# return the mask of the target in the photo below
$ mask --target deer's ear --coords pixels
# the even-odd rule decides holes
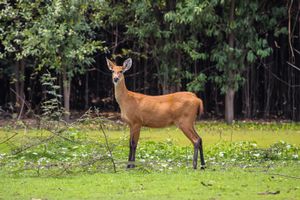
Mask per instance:
[[[124,72],[130,69],[132,65],[132,60],[133,59],[129,58],[125,60],[123,64],[124,69],[123,70]]]
[[[109,70],[113,71],[113,69],[114,63],[107,58],[106,57],[107,66],[109,69]]]

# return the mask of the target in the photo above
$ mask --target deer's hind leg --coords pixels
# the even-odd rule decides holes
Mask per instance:
[[[203,146],[202,139],[199,135],[195,129],[194,125],[193,127],[193,130],[196,135],[198,135],[199,139],[199,147],[200,155],[201,169],[205,169],[205,163],[203,150]]]
[[[191,142],[193,143],[194,147],[193,165],[194,170],[195,169],[197,168],[198,152],[200,150],[201,165],[205,164],[204,163],[203,151],[202,146],[202,140],[195,130],[193,126],[193,124],[188,124],[183,123],[179,124],[179,127]],[[202,167],[201,168],[202,170]]]

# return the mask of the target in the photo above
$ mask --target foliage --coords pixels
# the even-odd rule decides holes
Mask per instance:
[[[0,33],[1,42],[4,47],[4,51],[0,55],[2,57],[12,55],[15,60],[26,59],[32,59],[34,64],[34,71],[43,72],[48,70],[55,71],[57,75],[63,77],[64,98],[65,104],[69,101],[70,91],[70,84],[73,77],[77,74],[82,74],[86,72],[87,67],[91,65],[94,61],[93,55],[98,51],[106,51],[102,41],[95,39],[95,28],[99,26],[90,22],[99,10],[92,7],[99,4],[92,3],[95,1],[82,1],[76,0],[72,1],[58,0],[46,2],[29,2],[25,1],[7,2],[2,3],[4,8],[0,14],[0,18],[4,27]],[[67,113],[69,108],[65,108]]]
[[[218,1],[206,2],[208,1],[194,1],[180,1],[173,5],[171,1],[159,1],[155,4],[151,4],[147,1],[132,2],[132,12],[135,13],[135,21],[131,24],[127,25],[127,35],[138,38],[137,39],[144,49],[149,58],[158,59],[153,62],[157,65],[158,80],[170,85],[179,85],[178,81],[184,77],[184,66],[191,66],[198,61],[208,60],[216,64],[216,68],[219,73],[210,74],[207,80],[204,74],[188,74],[187,78],[194,79],[186,86],[189,90],[198,92],[202,90],[206,81],[210,80],[218,84],[224,93],[230,87],[236,90],[242,85],[244,80],[243,73],[246,67],[260,59],[265,58],[270,55],[272,51],[267,41],[266,32],[273,30],[273,26],[265,22],[272,21],[275,25],[282,18],[284,7],[274,7],[270,13],[257,14],[260,12],[259,2],[255,1],[245,3],[240,2],[236,3],[235,16],[234,21],[230,25],[229,14],[230,2]],[[235,44],[234,48],[230,47],[227,39],[232,32],[234,35]],[[276,34],[285,33],[285,27],[275,32]],[[215,42],[206,43],[206,39],[213,39]]]
[[[144,88],[145,91],[157,94],[174,92],[187,89],[191,91],[204,93],[207,98],[215,101],[215,111],[223,110],[222,104],[217,103],[223,96],[218,94],[232,89],[236,91],[244,85],[246,78],[249,83],[252,76],[249,71],[253,72],[255,79],[262,79],[259,66],[263,66],[270,73],[263,78],[268,84],[268,91],[278,87],[272,86],[274,80],[279,81],[282,86],[280,91],[288,91],[284,96],[288,96],[289,108],[280,105],[287,100],[278,94],[282,92],[271,92],[266,94],[267,98],[275,99],[276,115],[284,114],[291,119],[299,118],[298,106],[291,102],[297,102],[298,74],[291,68],[282,67],[290,57],[286,49],[294,49],[287,45],[287,34],[294,34],[291,42],[296,44],[297,38],[296,34],[298,26],[297,19],[298,6],[295,1],[286,3],[282,2],[258,1],[235,1],[234,20],[230,20],[230,1],[218,0],[209,1],[199,0],[165,0],[151,1],[147,0],[115,1],[83,1],[79,0],[27,1],[18,0],[14,1],[2,0],[0,4],[0,76],[4,81],[3,88],[8,91],[12,83],[23,82],[25,97],[27,101],[32,102],[32,106],[39,107],[42,97],[40,77],[48,70],[57,77],[60,86],[59,95],[66,93],[71,93],[81,100],[83,87],[78,89],[76,84],[71,85],[72,79],[77,78],[80,86],[89,75],[89,71],[96,69],[101,75],[97,73],[90,73],[91,77],[85,82],[96,91],[94,95],[86,86],[86,99],[93,95],[104,97],[108,96],[108,87],[99,85],[99,80],[103,85],[108,79],[103,71],[103,60],[105,56],[110,56],[116,59],[131,56],[135,59],[135,70],[141,72],[138,76],[134,77],[134,88]],[[25,71],[19,75],[14,69],[21,60],[25,63]],[[288,23],[287,14],[289,3],[291,7],[292,30],[288,31]],[[2,98],[1,102],[9,103],[19,99],[10,94]],[[257,108],[251,108],[245,103],[249,113],[258,116]],[[261,100],[261,95],[257,95],[268,111],[268,101]],[[229,44],[229,38],[232,34],[234,38],[233,45]],[[257,87],[261,88],[261,81],[255,81]],[[252,96],[251,92],[242,91],[248,94]],[[243,116],[245,111],[239,111]],[[209,110],[212,105],[208,102]],[[272,70],[269,65],[277,69]],[[272,93],[276,98],[270,97]],[[94,84],[96,78],[98,84]],[[289,92],[286,88],[294,91]],[[136,81],[137,77],[141,80]]]
[[[199,75],[195,76],[191,75],[193,74],[187,73],[187,78],[193,79],[192,80],[191,82],[187,84],[187,89],[190,91],[203,91],[204,89],[205,82],[207,81],[207,76],[205,74],[201,73]]]
[[[52,77],[50,72],[48,71],[46,74],[45,72],[41,78],[42,85],[45,87],[46,94],[45,95],[45,99],[41,106],[42,112],[42,117],[46,120],[57,120],[61,119],[61,118],[63,111],[61,107],[61,98],[62,96],[57,92],[60,88],[60,86],[56,84],[56,77]]]
[[[259,2],[248,2],[246,5],[244,1],[236,3],[234,22],[230,22],[228,12],[224,15],[218,16],[215,22],[216,26],[214,29],[218,27],[223,27],[225,31],[225,34],[219,31],[215,31],[213,36],[217,39],[215,48],[212,51],[212,55],[211,60],[217,63],[217,69],[221,72],[221,76],[215,76],[211,79],[221,86],[221,91],[225,93],[229,87],[237,90],[241,84],[242,85],[244,79],[242,75],[246,67],[260,58],[260,59],[265,58],[271,54],[272,50],[269,45],[265,33],[271,30],[265,24],[266,21],[272,20],[278,23],[280,17],[277,18],[273,15],[263,14],[258,16],[259,8]],[[234,48],[229,45],[227,39],[232,32],[234,36]],[[229,10],[229,4],[224,3],[224,10]],[[212,36],[209,32],[208,32],[208,36]],[[284,9],[282,6],[280,9]]]
[[[89,17],[86,13],[89,11],[88,2],[74,1],[63,1],[57,0],[46,4],[44,6],[40,5],[38,12],[40,14],[33,26],[26,30],[24,34],[26,38],[24,42],[24,49],[22,53],[23,56],[34,56],[38,61],[38,69],[45,67],[49,69],[54,69],[61,73],[65,67],[69,78],[74,76],[75,73],[84,73],[84,66],[92,64],[91,63],[95,60],[90,56],[98,50],[104,50],[101,41],[97,41],[93,39],[95,33],[94,32],[90,23],[89,25]]]
[[[22,54],[24,41],[25,39],[24,31],[33,25],[34,13],[33,11],[37,8],[37,4],[35,3],[26,2],[22,1],[18,1],[14,4],[15,3],[5,0],[0,3],[0,5],[2,8],[0,14],[0,21],[1,25],[0,34],[1,45],[3,46],[4,52],[3,49],[0,53],[0,58],[11,58],[11,57],[15,60],[19,60],[23,58]]]

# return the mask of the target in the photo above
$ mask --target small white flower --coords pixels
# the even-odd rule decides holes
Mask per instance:
[[[43,157],[39,159],[38,162],[39,163],[43,162],[43,161],[47,159],[44,157]]]
[[[169,165],[165,163],[160,165],[165,168],[166,167]]]
[[[88,155],[89,154],[83,153],[82,152],[82,157],[87,157]]]
[[[215,160],[215,157],[210,157],[209,160]]]
[[[253,154],[253,156],[258,157],[261,155],[258,153],[257,154]]]
[[[219,155],[220,157],[224,157],[224,152],[220,152]]]
[[[299,157],[298,154],[296,154],[292,155],[293,158],[296,159]]]
[[[288,151],[291,147],[291,146],[289,143],[286,147]]]

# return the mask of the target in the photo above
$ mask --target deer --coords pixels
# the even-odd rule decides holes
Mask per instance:
[[[110,60],[106,58],[107,66],[112,73],[112,81],[114,85],[114,94],[121,111],[121,119],[128,125],[130,130],[129,149],[129,154],[127,168],[135,168],[135,156],[140,134],[141,127],[160,128],[166,127],[172,125],[176,125],[192,143],[194,147],[193,164],[193,168],[197,170],[198,151],[200,151],[201,170],[205,168],[205,162],[203,152],[202,139],[196,131],[194,126],[197,116],[203,114],[203,101],[191,92],[177,92],[164,95],[152,96],[139,93],[128,90],[125,83],[124,73],[130,69],[132,65],[132,59],[129,58],[124,61],[122,66],[119,66]]]

